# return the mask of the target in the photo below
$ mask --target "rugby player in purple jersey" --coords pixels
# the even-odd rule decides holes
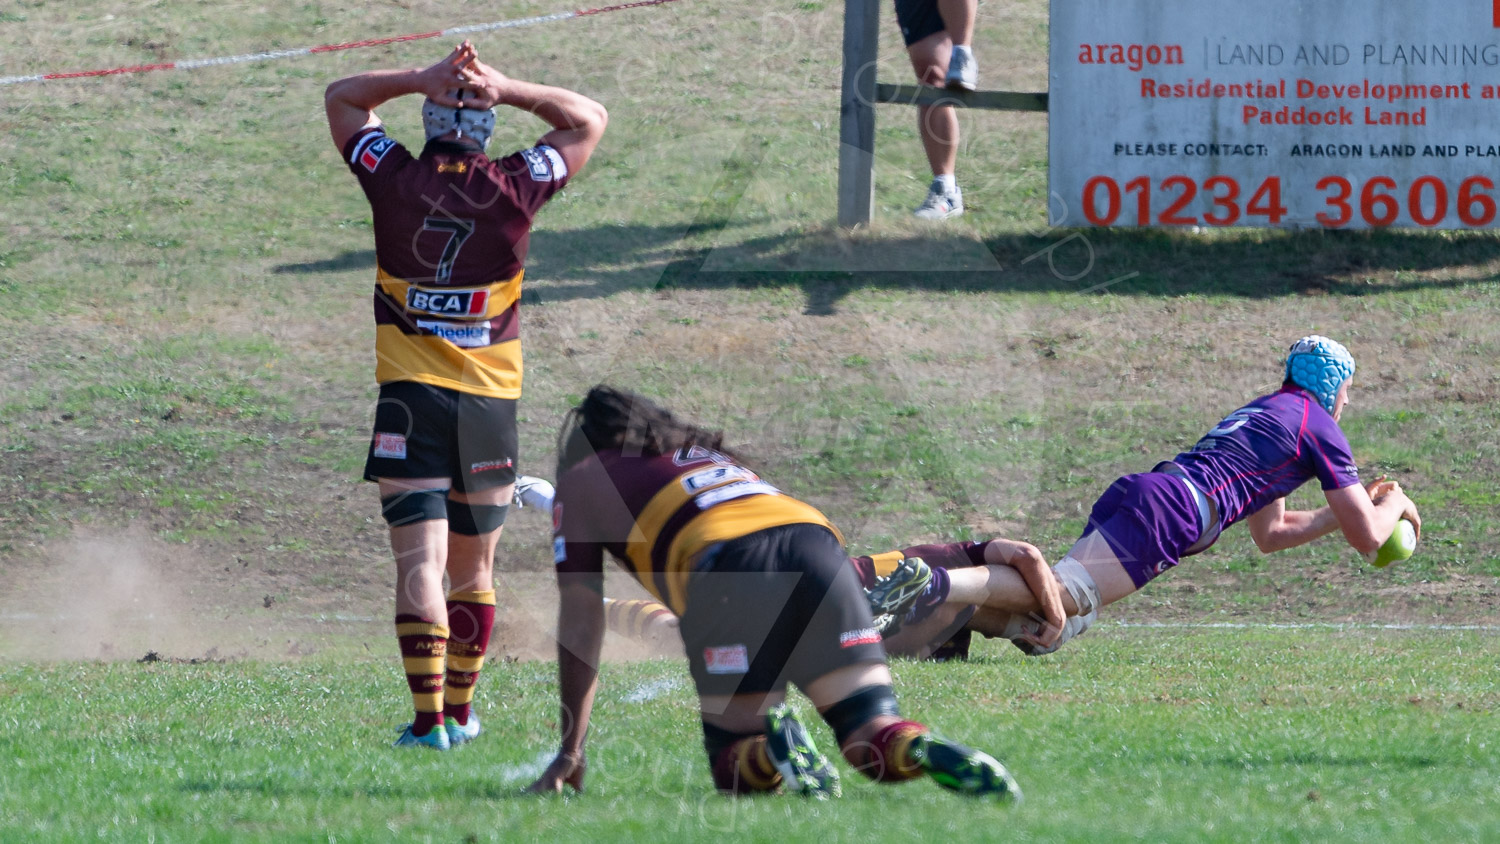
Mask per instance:
[[[979,607],[964,627],[990,635],[1005,636],[1030,655],[1050,653],[1094,623],[1100,607],[1123,599],[1187,557],[1206,551],[1226,528],[1245,520],[1258,549],[1266,553],[1292,548],[1337,531],[1361,554],[1379,549],[1404,517],[1420,532],[1418,510],[1396,482],[1381,479],[1362,486],[1348,442],[1338,424],[1345,406],[1356,363],[1344,345],[1314,334],[1292,344],[1286,359],[1283,387],[1230,413],[1192,448],[1146,472],[1119,477],[1095,503],[1082,536],[1052,569],[1061,585],[1067,620],[1060,628],[1039,618],[1040,602],[1014,568],[994,565],[950,569],[932,580],[914,609],[942,604],[945,610],[925,619],[909,617],[903,634],[916,640],[951,622],[952,614],[965,606]],[[1313,478],[1319,482],[1328,504],[1313,511],[1287,510],[1285,496]],[[894,640],[889,649],[902,650]]]

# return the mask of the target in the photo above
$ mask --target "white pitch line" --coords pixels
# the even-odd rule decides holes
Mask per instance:
[[[663,678],[657,680],[645,682],[638,685],[623,697],[624,702],[631,703],[642,703],[654,700],[680,687],[682,682],[676,678]]]
[[[1264,622],[1131,622],[1116,621],[1101,624],[1101,628],[1111,627],[1162,629],[1207,630],[1214,629],[1287,630],[1311,629],[1342,630],[1435,631],[1463,631],[1500,632],[1500,625],[1390,624],[1326,622],[1292,623]]]
[[[556,757],[554,751],[541,751],[531,763],[521,763],[503,766],[499,774],[501,782],[506,784],[523,780],[534,780],[543,773]]]

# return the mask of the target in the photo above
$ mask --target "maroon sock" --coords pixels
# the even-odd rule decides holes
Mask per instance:
[[[472,711],[472,700],[488,646],[495,618],[495,595],[492,590],[455,592],[449,596],[447,607],[451,630],[448,644],[444,696],[443,717],[452,718],[460,724],[467,725]]]

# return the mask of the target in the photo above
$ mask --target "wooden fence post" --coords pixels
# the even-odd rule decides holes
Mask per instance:
[[[875,92],[878,47],[880,0],[846,0],[843,45],[843,64],[840,119],[840,145],[838,191],[838,224],[845,228],[868,225],[873,217],[874,199]]]

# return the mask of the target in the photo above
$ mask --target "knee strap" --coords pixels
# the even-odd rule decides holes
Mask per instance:
[[[819,713],[833,730],[841,748],[852,734],[878,716],[886,715],[899,717],[898,704],[891,685],[873,685],[864,687]]]
[[[429,520],[440,520],[448,518],[444,502],[448,493],[447,489],[427,489],[423,490],[405,490],[381,498],[382,514],[390,527],[397,527]]]
[[[445,507],[450,531],[467,536],[476,536],[493,531],[503,526],[510,505],[497,505],[464,503],[448,498]]]
[[[1073,600],[1078,610],[1076,616],[1087,617],[1090,625],[1097,617],[1098,609],[1101,603],[1099,590],[1092,576],[1082,564],[1070,556],[1065,556],[1053,569],[1061,584]]]

